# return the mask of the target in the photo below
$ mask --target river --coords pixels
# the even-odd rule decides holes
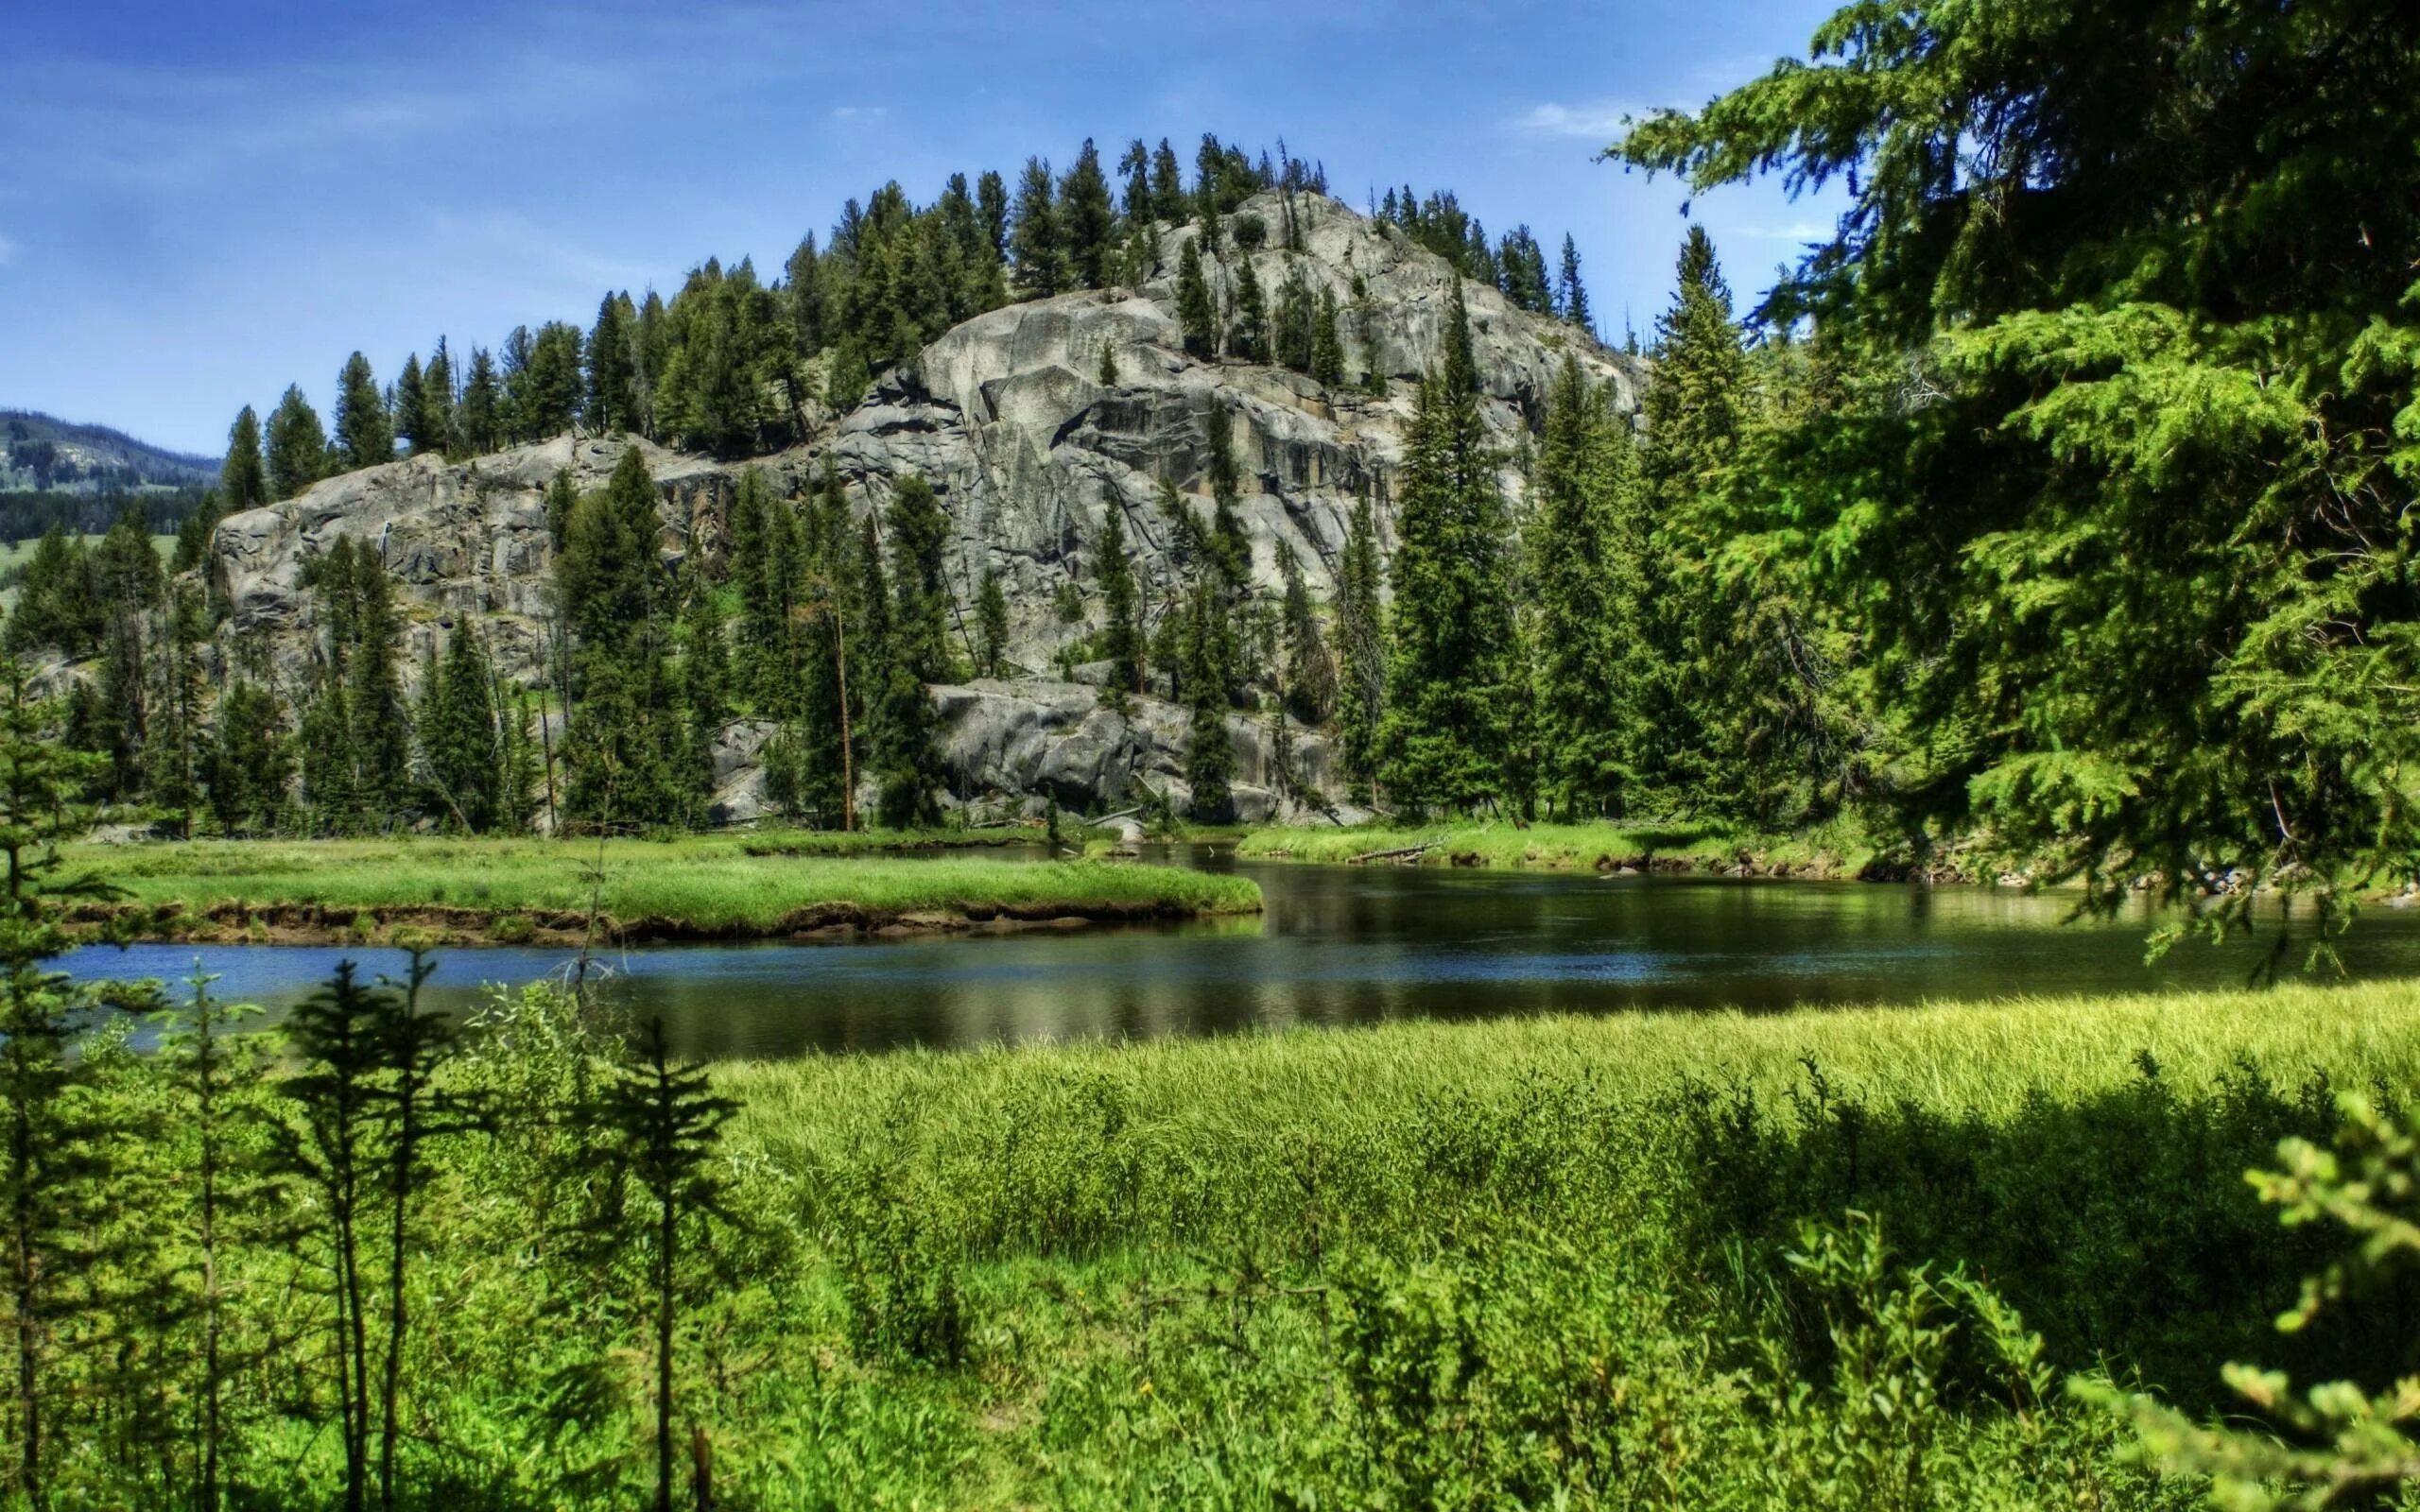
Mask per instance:
[[[1226,847],[1179,848],[1164,859],[1251,875],[1266,892],[1264,916],[1206,923],[800,945],[674,946],[609,953],[607,988],[640,1018],[661,1016],[680,1050],[703,1058],[1216,1033],[1305,1024],[1357,1024],[1401,1019],[1735,1006],[1757,1012],[1802,1005],[2239,987],[2261,961],[2267,939],[2218,948],[2188,940],[2155,968],[2143,962],[2150,915],[2063,923],[2071,901],[1991,888],[1237,862]],[[348,956],[371,972],[400,971],[400,951],[314,947],[147,945],[78,949],[64,963],[76,976],[185,978],[198,955],[220,996],[275,1008],[293,1003]],[[448,1006],[469,1004],[491,983],[518,984],[562,971],[566,952],[498,947],[447,952],[428,990]],[[2354,977],[2420,975],[2420,910],[2365,909],[2340,949]]]

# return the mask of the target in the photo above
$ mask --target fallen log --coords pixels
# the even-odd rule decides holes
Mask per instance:
[[[1409,847],[1369,851],[1347,858],[1347,864],[1357,865],[1377,861],[1393,861],[1412,859],[1443,844],[1443,840],[1432,840]]]

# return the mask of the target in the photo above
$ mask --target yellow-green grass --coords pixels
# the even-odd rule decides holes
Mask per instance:
[[[1757,871],[1817,876],[1855,877],[1878,856],[1874,844],[1840,825],[1780,835],[1751,833],[1693,824],[1536,823],[1522,827],[1507,821],[1477,822],[1454,821],[1423,826],[1270,827],[1249,832],[1237,844],[1239,856],[1332,863],[1421,847],[1419,864],[1536,868],[1582,868],[1649,863],[1715,870],[1738,866],[1744,855]]]
[[[1312,1029],[1208,1039],[1050,1045],[726,1064],[717,1074],[745,1102],[752,1129],[836,1132],[907,1095],[931,1119],[946,1121],[952,1105],[974,1116],[1026,1086],[1114,1080],[1131,1114],[1193,1129],[1217,1125],[1253,1145],[1286,1144],[1278,1128],[1325,1129],[1328,1140],[1442,1094],[1502,1097],[1534,1078],[1586,1079],[1606,1096],[1649,1095],[1691,1079],[1777,1092],[1803,1082],[1810,1060],[1835,1084],[1876,1103],[2011,1115],[2037,1093],[2073,1100],[2138,1079],[2146,1054],[2176,1084],[2204,1086],[2243,1061],[2292,1081],[2322,1072],[2339,1086],[2420,1086],[2420,980],[2187,995],[2071,996],[1747,1014],[1728,1011],[1531,1017],[1477,1022],[1419,1021],[1352,1030]]]
[[[987,857],[751,854],[745,837],[694,837],[671,842],[431,839],[390,841],[202,841],[176,844],[77,848],[70,865],[91,868],[128,895],[123,907],[161,933],[192,934],[254,926],[367,934],[403,924],[431,931],[440,938],[510,937],[582,928],[592,895],[591,868],[602,869],[595,900],[608,926],[629,937],[752,936],[826,928],[951,925],[996,920],[1173,918],[1255,912],[1261,901],[1253,884],[1176,868],[1098,862],[1046,864]]]

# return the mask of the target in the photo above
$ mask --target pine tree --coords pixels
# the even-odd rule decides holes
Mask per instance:
[[[15,1461],[8,1474],[14,1499],[36,1509],[48,1506],[48,1382],[56,1330],[81,1310],[79,1278],[90,1277],[92,1236],[101,1217],[103,1165],[100,1135],[90,1103],[77,1094],[91,1075],[89,1063],[71,1050],[79,1021],[96,1005],[95,995],[45,966],[70,945],[55,916],[60,903],[114,896],[98,881],[67,873],[59,847],[88,830],[98,816],[84,798],[98,771],[95,758],[68,750],[47,727],[47,713],[30,695],[25,670],[12,657],[0,663],[0,859],[5,861],[6,899],[0,899],[0,1249],[11,1345]]]
[[[408,355],[393,391],[391,410],[394,437],[403,443],[407,455],[413,455],[442,449],[442,437],[434,431],[425,410],[423,369],[416,352]]]
[[[1754,805],[1754,780],[1740,767],[1751,732],[1737,722],[1744,710],[1720,707],[1726,694],[1738,689],[1733,674],[1742,652],[1734,608],[1715,574],[1711,556],[1720,547],[1720,527],[1710,520],[1714,499],[1746,435],[1751,372],[1714,248],[1703,227],[1692,224],[1679,257],[1674,303],[1656,322],[1655,381],[1643,398],[1646,430],[1640,459],[1656,525],[1650,552],[1651,614],[1641,628],[1654,653],[1652,676],[1640,690],[1646,736],[1639,754],[1639,779],[1669,801],[1737,816]]]
[[[1329,387],[1340,387],[1345,379],[1345,359],[1339,330],[1339,307],[1333,291],[1323,286],[1319,293],[1314,319],[1308,372],[1316,381]]]
[[[1177,306],[1184,352],[1198,360],[1208,361],[1214,359],[1219,348],[1219,323],[1216,306],[1201,258],[1199,238],[1186,238],[1181,250],[1177,289]]]
[[[347,665],[349,679],[345,696],[352,720],[352,748],[356,765],[355,790],[367,818],[382,828],[392,822],[407,805],[412,790],[410,721],[398,669],[402,627],[384,565],[371,549],[359,549],[354,554],[359,618]]]
[[[266,466],[271,498],[281,500],[294,497],[326,475],[329,451],[327,437],[319,417],[297,386],[289,386],[268,423]]]
[[[1555,309],[1565,322],[1594,334],[1594,328],[1581,270],[1581,258],[1574,238],[1567,232],[1562,249]]]
[[[1137,584],[1129,552],[1122,499],[1113,485],[1103,484],[1104,521],[1094,552],[1094,576],[1101,591],[1105,621],[1101,642],[1102,653],[1111,663],[1110,687],[1119,695],[1146,693],[1144,634],[1139,615]]]
[[[1189,593],[1185,608],[1184,689],[1190,716],[1185,775],[1191,793],[1191,815],[1199,823],[1226,823],[1234,817],[1232,782],[1236,757],[1226,717],[1234,703],[1234,678],[1238,657],[1235,627],[1228,597],[1213,574],[1205,574]]]
[[[1307,375],[1313,372],[1318,324],[1318,307],[1297,260],[1289,258],[1287,278],[1280,290],[1274,326],[1274,358],[1282,365]]]
[[[1566,355],[1551,389],[1533,488],[1534,512],[1528,538],[1530,601],[1534,609],[1533,666],[1540,781],[1549,800],[1575,816],[1618,814],[1634,755],[1643,738],[1636,681],[1647,670],[1640,642],[1643,586],[1640,488],[1628,424],[1610,414],[1603,396],[1587,383],[1575,357]]]
[[[458,620],[447,637],[444,657],[424,689],[424,712],[418,730],[434,807],[452,828],[481,834],[498,829],[504,757],[494,701],[493,674],[485,647],[468,618]]]
[[[925,480],[910,473],[897,484],[888,511],[891,554],[892,615],[885,641],[885,694],[878,731],[877,766],[883,781],[881,814],[884,824],[896,828],[936,822],[940,816],[937,797],[943,776],[936,737],[936,720],[926,685],[950,680],[953,668],[946,637],[950,598],[942,563],[948,521]]]
[[[436,343],[430,359],[424,369],[421,387],[423,415],[430,435],[429,448],[452,456],[461,449],[454,366],[446,339],[441,335]]]
[[[610,1133],[608,1219],[599,1225],[600,1257],[615,1261],[632,1250],[644,1256],[655,1410],[656,1512],[671,1512],[673,1505],[675,1350],[681,1304],[689,1293],[684,1262],[705,1247],[705,1228],[723,1216],[724,1183],[715,1165],[721,1128],[737,1110],[737,1104],[713,1094],[705,1069],[672,1061],[660,1020],[651,1021],[637,1056],[619,1069],[604,1096],[598,1123]],[[697,1505],[711,1505],[711,1492],[696,1486]]]
[[[458,426],[464,454],[475,457],[496,451],[502,443],[502,396],[493,358],[485,349],[474,347],[458,411]]]
[[[231,835],[256,833],[275,826],[284,809],[293,772],[292,746],[285,729],[284,713],[272,690],[237,677],[222,696],[217,713],[206,784],[210,805],[221,830]]]
[[[612,437],[635,428],[638,417],[634,343],[631,328],[636,315],[626,293],[603,297],[586,346],[587,377],[584,400],[584,422],[592,432]]]
[[[1191,207],[1184,187],[1180,162],[1169,142],[1163,137],[1152,153],[1150,173],[1152,218],[1169,227],[1182,226],[1191,217]]]
[[[977,603],[977,677],[997,678],[1003,675],[1005,651],[1009,631],[1009,606],[996,571],[987,566],[982,576]]]
[[[1003,178],[995,171],[987,170],[979,176],[977,186],[976,202],[978,222],[991,249],[991,261],[994,266],[1005,266],[1010,256],[1011,202]]]
[[[1068,275],[1077,287],[1107,287],[1112,282],[1115,236],[1115,218],[1109,189],[1094,142],[1087,138],[1061,186],[1059,197],[1058,218]]]
[[[268,473],[264,459],[262,431],[252,407],[247,404],[240,410],[229,432],[226,455],[222,464],[218,490],[221,507],[226,514],[250,510],[270,502]]]
[[[1048,298],[1061,292],[1067,284],[1066,237],[1054,198],[1054,189],[1047,163],[1037,157],[1027,160],[1018,189],[1011,244],[1014,279],[1020,299]]]
[[[1284,709],[1301,722],[1314,728],[1324,725],[1336,710],[1338,690],[1337,665],[1326,645],[1301,566],[1289,548],[1280,554],[1284,582],[1281,617],[1284,638]]]
[[[576,700],[562,747],[569,771],[565,805],[568,817],[592,829],[687,822],[694,809],[694,786],[684,779],[686,739],[668,666],[673,614],[658,542],[662,527],[657,490],[637,446],[626,448],[605,490],[581,497],[573,510],[556,569],[557,590],[576,648],[573,663]]]
[[[337,380],[338,396],[334,444],[346,469],[361,469],[393,460],[395,446],[393,421],[368,360],[357,351],[348,358]]]
[[[1266,299],[1251,257],[1240,258],[1234,283],[1236,318],[1228,339],[1228,353],[1236,359],[1250,364],[1270,361],[1269,324]]]
[[[1444,367],[1423,381],[1407,443],[1390,640],[1387,708],[1382,734],[1385,780],[1393,799],[1415,810],[1468,811],[1500,793],[1505,760],[1504,696],[1514,642],[1506,557],[1507,522],[1478,399],[1461,284],[1456,282],[1448,322]]]
[[[96,564],[78,536],[71,534],[63,524],[54,524],[42,535],[23,570],[16,605],[7,621],[6,648],[10,653],[51,647],[75,660],[88,656],[99,647],[108,624],[108,605],[99,589]]]
[[[579,495],[568,467],[558,471],[548,485],[542,500],[551,545],[559,558],[565,548],[573,512],[579,500]]]
[[[199,588],[182,581],[167,592],[163,609],[164,627],[155,660],[157,684],[149,705],[153,714],[144,747],[147,785],[151,802],[176,815],[180,837],[191,838],[195,810],[203,802],[206,744],[202,718],[207,679],[202,657],[209,630]]]
[[[1380,590],[1384,575],[1370,493],[1366,486],[1358,492],[1338,572],[1336,608],[1340,693],[1336,714],[1340,769],[1355,798],[1366,799],[1378,768],[1379,736],[1385,704],[1387,640]]]

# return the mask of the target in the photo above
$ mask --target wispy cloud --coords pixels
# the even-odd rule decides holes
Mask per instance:
[[[867,107],[853,105],[842,105],[833,109],[831,114],[836,121],[846,123],[861,123],[872,124],[883,121],[890,113],[888,108],[880,106]]]
[[[1734,225],[1718,228],[1717,235],[1728,239],[1774,241],[1800,244],[1829,241],[1837,231],[1833,225],[1808,218],[1801,218],[1781,226],[1754,225]]]
[[[4,266],[14,260],[19,249],[16,243],[5,234],[0,234],[0,266]]]
[[[1519,129],[1540,135],[1588,139],[1601,144],[1622,134],[1630,118],[1643,118],[1651,112],[1634,104],[1621,101],[1600,100],[1571,105],[1548,101],[1535,106],[1514,123]]]

